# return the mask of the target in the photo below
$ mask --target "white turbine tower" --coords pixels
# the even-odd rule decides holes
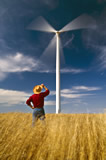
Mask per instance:
[[[31,23],[27,28],[28,29],[44,32],[50,32],[55,33],[56,37],[56,112],[57,114],[61,112],[60,97],[60,43],[59,45],[60,41],[60,36],[58,36],[62,33],[60,32],[64,32],[78,29],[89,28],[93,28],[95,23],[92,17],[89,16],[85,14],[82,15],[78,17],[61,29],[62,30],[57,31],[49,24],[48,23],[43,17],[40,17]],[[53,44],[54,38],[53,38],[47,49]],[[46,49],[46,51],[43,55],[47,54],[48,53]]]

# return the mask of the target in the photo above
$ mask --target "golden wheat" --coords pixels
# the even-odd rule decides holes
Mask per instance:
[[[106,160],[106,114],[50,114],[46,114],[46,125],[43,125],[39,120],[33,128],[31,124],[32,120],[32,116],[31,113],[1,113],[0,116],[0,160]]]

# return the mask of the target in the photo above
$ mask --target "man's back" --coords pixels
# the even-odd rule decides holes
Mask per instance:
[[[44,97],[46,97],[50,92],[48,89],[44,92],[42,92],[38,94],[33,94],[26,102],[26,104],[30,105],[31,101],[33,104],[35,109],[36,108],[42,108],[44,105]]]

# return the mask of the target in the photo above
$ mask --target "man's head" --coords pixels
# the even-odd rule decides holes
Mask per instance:
[[[33,90],[34,94],[39,94],[42,90],[43,89],[42,85],[38,85],[34,87]]]

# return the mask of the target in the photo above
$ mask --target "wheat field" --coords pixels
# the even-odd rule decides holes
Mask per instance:
[[[0,116],[0,160],[106,160],[106,114],[46,114],[46,123],[44,126],[39,119],[35,127],[32,127],[32,113],[19,113],[13,112],[15,113],[1,113]]]

